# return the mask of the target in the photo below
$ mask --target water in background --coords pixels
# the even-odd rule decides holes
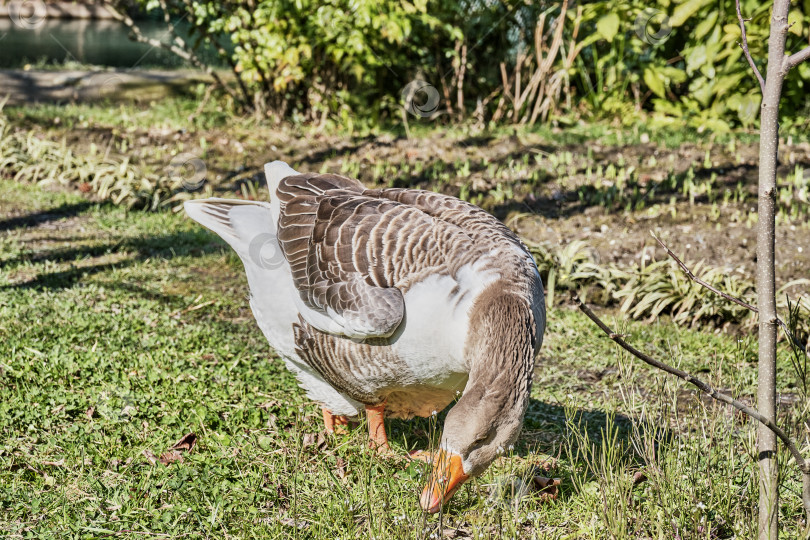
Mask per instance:
[[[23,68],[27,63],[40,67],[52,64],[76,63],[118,68],[160,68],[167,69],[189,67],[187,63],[167,50],[129,40],[129,28],[116,20],[45,19],[33,29],[22,28],[9,19],[0,19],[0,68]],[[146,36],[168,42],[171,37],[163,21],[143,20],[136,22]],[[198,54],[214,66],[219,66],[214,50],[202,50]],[[178,30],[185,38],[187,27],[179,26]]]

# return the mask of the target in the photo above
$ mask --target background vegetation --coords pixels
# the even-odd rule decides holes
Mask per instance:
[[[752,538],[757,516],[756,425],[625,356],[567,303],[567,291],[576,290],[618,331],[648,353],[691,371],[746,403],[754,403],[757,365],[753,315],[690,282],[649,236],[652,229],[705,280],[746,300],[754,297],[752,248],[756,241],[757,88],[738,47],[739,31],[731,0],[554,2],[205,1],[160,0],[118,4],[119,12],[153,16],[177,31],[165,39],[188,57],[219,59],[214,67],[224,86],[198,84],[186,89],[103,88],[97,103],[24,104],[0,109],[0,535],[12,538],[209,537],[278,538]],[[422,470],[403,455],[434,440],[443,419],[389,423],[395,456],[383,460],[366,450],[364,426],[334,438],[323,435],[318,412],[266,344],[247,307],[247,289],[239,261],[222,242],[181,215],[182,200],[209,195],[267,200],[262,165],[278,158],[300,170],[351,175],[374,187],[414,187],[455,195],[486,208],[522,236],[535,256],[548,292],[549,326],[535,372],[531,403],[518,447],[459,493],[441,516],[425,516],[417,507]],[[781,313],[801,340],[808,340],[810,244],[810,148],[806,92],[810,71],[800,64],[785,87],[777,189],[777,283]],[[806,451],[810,442],[807,357],[779,342],[778,420]],[[799,501],[799,481],[789,456],[780,449],[780,516],[785,538],[807,538],[809,531]],[[752,55],[764,60],[769,8],[743,1]],[[810,0],[793,3],[788,47],[795,51],[810,39]],[[562,478],[560,498],[549,502],[529,486],[535,473]],[[173,455],[171,446],[191,431],[198,435],[193,449]]]
[[[191,22],[193,39],[186,41],[189,49],[212,45],[235,74],[238,88],[233,95],[239,106],[257,109],[273,117],[346,126],[399,118],[402,91],[412,80],[423,80],[427,85],[413,95],[426,117],[442,116],[441,122],[469,118],[480,122],[533,123],[551,118],[562,123],[580,117],[616,118],[629,123],[641,113],[649,113],[652,125],[685,125],[718,131],[757,123],[759,97],[738,43],[741,37],[732,0],[665,0],[651,4],[640,1],[614,0],[577,3],[467,0],[463,1],[421,0],[410,2],[361,0],[295,1],[256,0],[217,2],[182,0],[145,0],[138,5],[156,16]],[[792,74],[783,93],[784,121],[805,125],[810,68],[805,63]],[[742,2],[752,56],[761,63],[766,57],[770,4],[747,0]],[[789,51],[808,41],[810,33],[810,1],[795,2],[790,12]]]

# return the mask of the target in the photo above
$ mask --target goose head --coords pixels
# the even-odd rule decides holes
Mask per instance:
[[[545,314],[543,309],[534,309],[523,296],[502,293],[497,289],[484,292],[473,307],[470,320],[471,330],[466,349],[470,364],[470,375],[463,395],[447,414],[441,439],[440,450],[433,454],[432,470],[420,499],[421,508],[431,513],[437,512],[466,481],[483,473],[493,461],[511,447],[518,438],[529,399],[534,355],[542,338]]]

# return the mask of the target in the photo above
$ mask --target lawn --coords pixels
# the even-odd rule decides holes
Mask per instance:
[[[112,205],[91,203],[78,195],[1,180],[0,195],[0,536],[11,538],[629,538],[753,538],[757,492],[753,423],[725,408],[700,399],[687,387],[625,356],[580,313],[562,304],[551,309],[545,342],[538,358],[530,408],[518,446],[458,493],[441,515],[427,516],[417,506],[423,468],[406,460],[407,451],[431,445],[444,418],[388,422],[393,455],[381,457],[367,448],[363,425],[341,436],[323,436],[319,406],[307,401],[257,328],[247,305],[247,286],[238,260],[218,239],[180,214],[131,212]],[[666,322],[628,323],[601,309],[602,316],[646,351],[674,362],[748,401],[754,393],[757,343],[750,338],[685,329]],[[781,507],[785,538],[802,538],[798,477],[782,454]],[[553,501],[526,487],[537,472],[562,479],[560,496]],[[193,431],[197,438],[191,451],[171,451],[171,446]],[[784,355],[782,389],[793,383],[788,358]],[[788,393],[782,399],[786,418],[795,407]]]

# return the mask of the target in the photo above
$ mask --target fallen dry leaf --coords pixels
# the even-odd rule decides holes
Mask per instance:
[[[545,472],[549,472],[549,471],[557,469],[558,464],[556,458],[551,457],[547,459],[540,463],[539,468]]]
[[[335,473],[338,478],[343,479],[346,477],[346,464],[344,459],[340,457],[337,457],[336,460]]]
[[[326,439],[323,432],[316,433],[308,433],[304,435],[303,440],[303,447],[306,448],[314,445],[319,450],[326,446]]]
[[[309,526],[308,522],[304,520],[294,520],[290,518],[283,518],[279,521],[284,525],[290,527],[294,527],[300,530],[305,529]]]
[[[187,452],[191,452],[195,445],[197,440],[196,434],[192,433],[188,433],[170,447],[168,451],[161,454],[159,458],[150,450],[144,450],[143,454],[149,461],[152,465],[156,465],[158,461],[164,465],[168,465],[177,462],[184,462],[183,453]]]
[[[143,454],[147,459],[150,463],[152,465],[156,465],[158,460],[154,453],[151,450],[147,449],[142,452]]]
[[[561,483],[561,478],[549,478],[541,476],[534,476],[532,481],[535,491],[540,491],[542,500],[555,500],[559,495],[559,487]]]
[[[171,446],[169,450],[160,456],[159,460],[162,464],[167,465],[177,462],[182,463],[184,460],[183,453],[188,452],[190,453],[196,444],[197,438],[196,434],[190,432],[184,436],[173,445]]]
[[[184,451],[191,452],[197,441],[197,436],[192,432],[185,435],[171,447],[171,450]]]
[[[171,450],[164,453],[160,456],[159,461],[164,465],[168,465],[175,462],[183,463],[183,456],[180,450]]]
[[[259,408],[267,410],[274,408],[276,408],[280,405],[278,401],[274,400],[273,400],[266,402],[259,405]]]
[[[442,534],[445,538],[449,538],[453,539],[458,538],[471,538],[471,533],[464,526],[468,524],[465,521],[465,523],[456,528],[449,527],[445,527]]]

